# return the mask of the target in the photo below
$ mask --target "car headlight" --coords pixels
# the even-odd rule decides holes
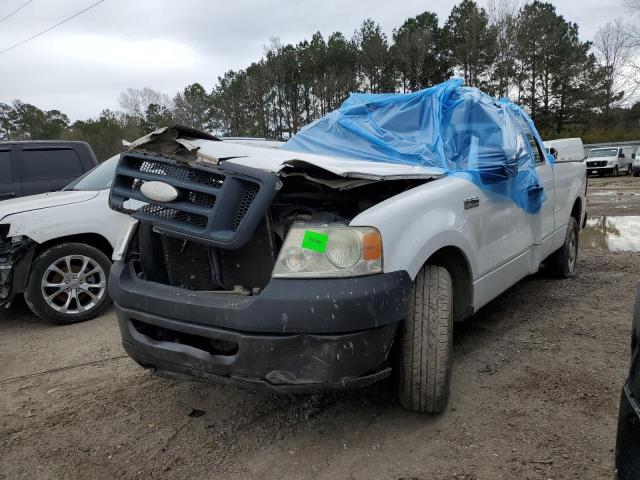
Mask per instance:
[[[380,233],[373,227],[351,227],[344,225],[295,224],[290,229],[280,251],[272,276],[278,278],[346,277],[375,274],[382,272],[382,243]]]

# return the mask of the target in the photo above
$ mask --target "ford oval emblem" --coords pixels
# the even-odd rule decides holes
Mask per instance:
[[[174,201],[178,196],[178,192],[175,187],[163,182],[157,181],[150,181],[143,183],[140,189],[143,195],[150,200],[163,203]]]

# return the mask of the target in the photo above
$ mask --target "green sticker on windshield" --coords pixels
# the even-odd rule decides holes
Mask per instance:
[[[328,234],[316,232],[309,230],[305,231],[301,246],[302,248],[310,250],[321,253],[325,253],[327,244]]]

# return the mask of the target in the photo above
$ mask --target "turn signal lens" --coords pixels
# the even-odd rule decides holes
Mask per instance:
[[[377,230],[373,230],[363,235],[362,239],[363,247],[363,259],[367,261],[377,260],[381,260],[382,256],[382,240],[380,235]]]

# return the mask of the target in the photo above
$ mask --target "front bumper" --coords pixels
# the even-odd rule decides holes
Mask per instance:
[[[588,175],[593,174],[612,174],[614,171],[614,167],[612,166],[598,167],[587,166],[587,173]]]
[[[36,244],[33,240],[26,238],[17,242],[5,241],[0,244],[0,307],[8,307],[11,303],[15,295],[23,292],[26,287],[33,257],[35,252]]]
[[[621,395],[616,446],[616,458],[615,458],[617,477],[620,480],[636,480],[640,478],[640,410],[636,401],[631,394],[627,383],[625,383]]]
[[[407,301],[412,283],[405,271],[346,279],[273,279],[258,296],[244,296],[228,293],[194,292],[138,279],[130,264],[116,262],[112,268],[109,282],[125,350],[137,362],[161,375],[243,386],[264,390],[283,392],[307,392],[360,387],[376,382],[391,374],[388,362],[398,323],[406,317]]]

